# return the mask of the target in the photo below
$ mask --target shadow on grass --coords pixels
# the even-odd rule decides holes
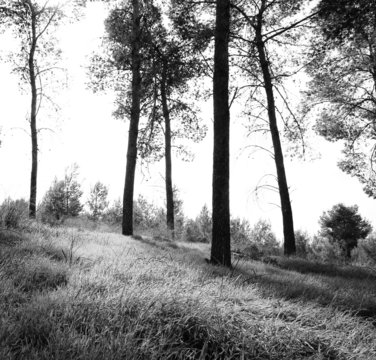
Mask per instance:
[[[365,279],[376,280],[376,270],[371,268],[367,268],[347,265],[346,266],[342,266],[334,264],[328,264],[296,258],[272,257],[273,261],[273,264],[283,269],[289,270],[296,271],[303,274],[319,274],[332,277],[341,277],[347,279],[358,279],[363,280]]]
[[[197,249],[181,248],[187,253],[181,260],[201,264],[204,271],[214,277],[232,277],[240,287],[255,283],[265,297],[270,296],[287,300],[297,300],[314,302],[322,306],[332,306],[341,310],[369,320],[376,326],[376,282],[367,270],[359,268],[344,268],[323,264],[312,263],[306,270],[302,263],[310,264],[304,260],[279,258],[279,263],[275,266],[256,261],[242,260],[234,261],[232,269],[216,266],[209,266],[204,260],[207,254]],[[288,267],[286,270],[282,266]]]

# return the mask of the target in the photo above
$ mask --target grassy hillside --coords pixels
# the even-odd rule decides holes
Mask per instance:
[[[341,268],[311,264],[297,259],[287,260],[276,258],[269,264],[242,260],[234,261],[235,269],[229,270],[205,264],[209,249],[208,245],[159,242],[142,238],[134,239],[115,234],[89,232],[70,229],[54,229],[35,225],[26,233],[0,232],[0,359],[376,359],[376,275],[372,270]]]

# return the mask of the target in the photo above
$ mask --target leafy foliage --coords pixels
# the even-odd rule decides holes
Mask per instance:
[[[43,221],[50,222],[60,221],[64,219],[64,217],[75,217],[79,215],[83,208],[80,200],[83,193],[81,190],[81,186],[77,180],[78,174],[78,168],[75,164],[71,169],[66,171],[64,179],[59,181],[56,178],[44,197],[41,207],[41,215]]]
[[[339,245],[345,255],[350,258],[352,249],[356,247],[359,239],[364,239],[371,232],[372,228],[369,222],[363,219],[358,212],[358,208],[356,205],[352,206],[346,206],[343,204],[336,204],[331,210],[324,212],[320,219],[321,230],[320,235],[332,243],[335,243]]]
[[[375,74],[376,42],[374,35],[376,28],[375,22],[376,6],[374,1],[367,2],[363,1],[335,0],[336,1],[321,0],[318,7],[319,15],[317,22],[317,30],[311,47],[310,62],[308,69],[312,79],[307,96],[307,107],[315,106],[319,113],[316,129],[318,133],[330,141],[345,140],[345,146],[343,150],[344,157],[339,163],[339,167],[345,172],[358,178],[364,186],[364,190],[370,197],[376,197],[376,178],[373,168],[375,161],[375,134],[376,94],[375,90],[376,80]]]
[[[13,229],[22,228],[28,218],[28,202],[22,199],[13,200],[9,198],[4,200],[0,206],[0,226],[9,229]]]
[[[88,202],[87,203],[89,207],[90,211],[90,217],[95,221],[99,219],[103,214],[108,205],[107,197],[108,195],[108,189],[105,185],[100,182],[96,182],[94,186],[91,189]]]

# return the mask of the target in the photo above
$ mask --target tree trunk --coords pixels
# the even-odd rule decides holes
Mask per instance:
[[[267,99],[269,123],[272,138],[274,153],[274,158],[276,167],[281,206],[283,221],[284,243],[284,255],[291,255],[296,253],[295,238],[294,231],[292,211],[284,164],[284,161],[276,116],[274,96],[273,87],[269,65],[269,63],[266,56],[264,43],[262,39],[261,24],[262,19],[259,19],[256,29],[256,44],[259,55],[259,59],[264,81],[264,86]]]
[[[29,55],[28,63],[30,80],[31,92],[31,101],[30,124],[31,133],[32,153],[32,162],[31,171],[30,188],[29,211],[29,217],[35,220],[36,214],[37,184],[38,156],[38,135],[36,122],[37,120],[37,93],[36,78],[35,65],[34,61],[35,55],[37,38],[36,31],[36,16],[32,8],[32,17],[31,28],[32,32],[31,45]]]
[[[133,12],[132,37],[132,51],[131,55],[132,67],[132,96],[131,115],[128,139],[127,160],[123,204],[122,233],[124,235],[133,235],[133,208],[134,186],[135,173],[137,157],[137,146],[138,132],[140,113],[140,100],[141,84],[140,65],[141,61],[140,56],[140,9],[139,0],[132,0]]]
[[[171,145],[171,128],[169,111],[167,99],[166,88],[167,66],[168,66],[167,62],[164,62],[161,83],[161,94],[163,113],[164,118],[165,122],[165,162],[166,166],[165,171],[166,198],[167,212],[166,218],[168,231],[169,229],[174,240],[174,202],[173,197],[172,174]]]
[[[229,101],[228,88],[229,84],[229,70],[228,47],[230,28],[230,0],[217,0],[216,5],[216,18],[215,41],[213,94],[214,106],[214,141],[213,164],[213,207],[212,216],[213,224],[211,254],[211,263],[231,267],[230,221],[229,196],[229,142],[230,124]]]

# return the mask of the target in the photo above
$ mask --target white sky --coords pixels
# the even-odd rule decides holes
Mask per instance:
[[[110,186],[110,199],[121,198],[124,185],[128,124],[112,118],[113,96],[103,94],[93,94],[86,86],[86,70],[91,52],[98,47],[104,30],[103,23],[105,15],[101,3],[90,3],[86,16],[79,22],[64,27],[60,43],[68,70],[68,89],[62,91],[58,101],[62,108],[56,119],[47,119],[56,132],[47,131],[42,133],[39,158],[38,201],[42,198],[55,176],[62,177],[65,168],[75,162],[79,165],[82,183],[87,196],[89,188],[98,180]],[[337,203],[342,202],[348,205],[358,204],[360,212],[376,226],[375,211],[375,201],[365,195],[358,181],[341,172],[336,165],[340,155],[341,144],[331,144],[318,137],[311,142],[321,154],[321,160],[307,161],[286,158],[286,170],[291,193],[295,227],[314,233],[318,228],[317,222],[320,215]],[[0,97],[2,104],[0,108],[0,125],[3,143],[0,149],[0,201],[9,196],[13,198],[23,197],[27,199],[29,195],[30,159],[30,137],[21,128],[28,130],[27,118],[29,102],[27,95],[19,94],[17,77],[11,75],[8,63],[0,63]],[[264,190],[255,198],[254,190],[263,175],[274,172],[274,164],[266,153],[258,152],[251,157],[241,148],[251,142],[243,137],[245,132],[239,119],[233,116],[231,142],[231,207],[233,215],[247,218],[252,224],[260,218],[269,219],[278,236],[282,238],[282,222],[280,209],[271,203],[279,203],[278,195]],[[212,145],[212,134],[210,130],[207,137],[201,144],[192,145],[196,155],[193,163],[185,163],[176,159],[173,165],[173,180],[179,189],[187,216],[196,216],[204,203],[211,205]],[[156,201],[163,206],[164,198],[164,187],[163,180],[164,166],[163,162],[152,167],[149,173],[144,169],[145,176],[138,170],[136,180],[136,192]],[[202,104],[204,116],[209,125],[212,117],[212,103]],[[12,43],[5,43],[3,37],[0,41],[3,52],[12,47]]]

